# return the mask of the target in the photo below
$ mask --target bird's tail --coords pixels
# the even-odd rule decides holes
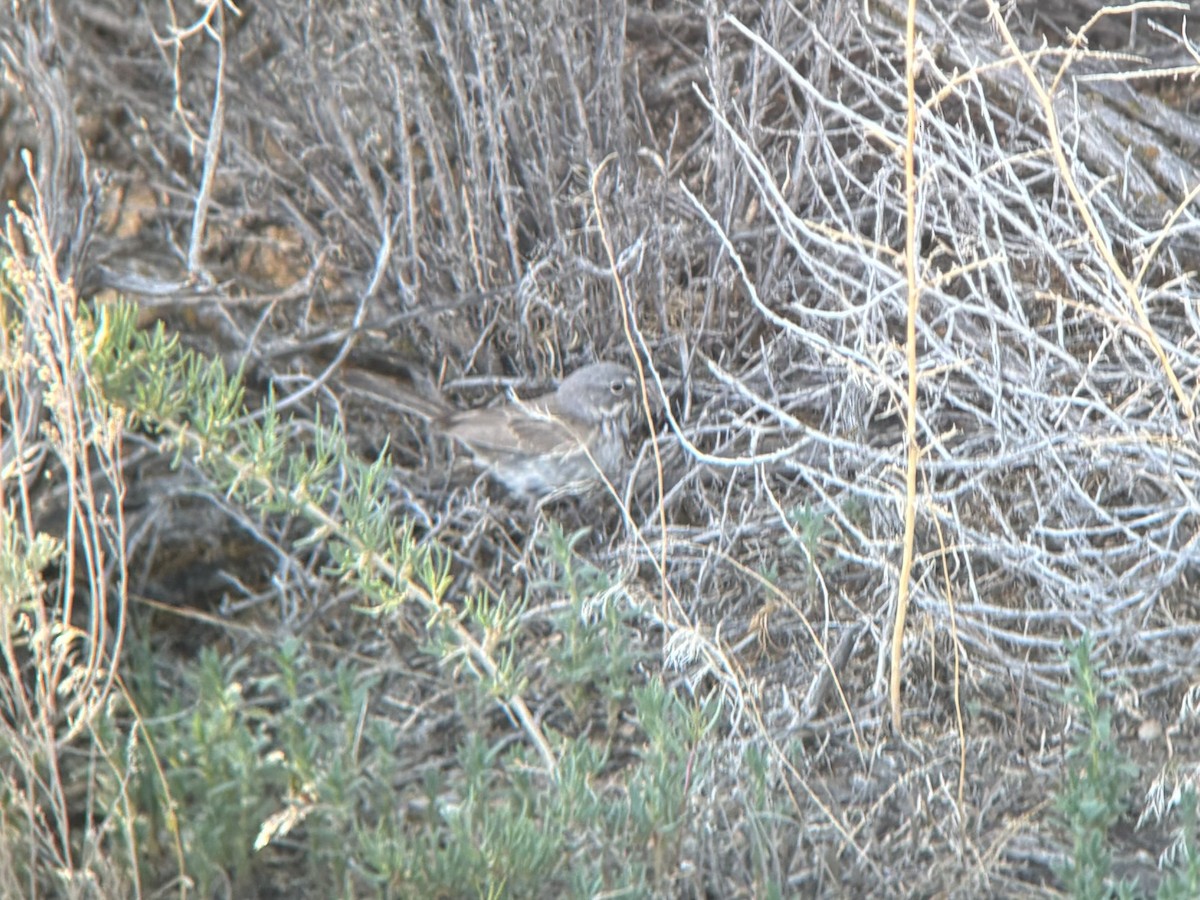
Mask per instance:
[[[414,379],[393,378],[349,365],[343,365],[333,380],[351,395],[369,402],[377,403],[402,413],[417,416],[427,421],[437,420],[448,414],[451,410],[431,383],[423,386]]]

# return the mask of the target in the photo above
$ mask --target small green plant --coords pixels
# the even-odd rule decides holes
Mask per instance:
[[[620,707],[628,701],[635,670],[642,661],[629,638],[632,618],[624,591],[612,576],[583,559],[576,548],[588,533],[585,529],[568,535],[557,523],[551,522],[539,548],[556,575],[541,586],[553,595],[567,601],[554,618],[554,626],[562,639],[552,645],[548,651],[564,698],[574,713],[586,710],[597,698],[606,703],[609,715],[615,715]]]
[[[1131,790],[1139,768],[1120,752],[1112,731],[1112,712],[1101,701],[1105,686],[1091,663],[1092,642],[1086,637],[1071,647],[1068,656],[1072,679],[1063,696],[1085,728],[1068,753],[1068,774],[1056,805],[1073,838],[1072,857],[1057,870],[1071,896],[1085,900],[1142,896],[1132,882],[1112,880],[1111,829],[1129,810]],[[1163,876],[1154,895],[1158,900],[1188,900],[1200,896],[1200,820],[1197,797],[1191,776],[1177,767],[1168,767],[1155,781],[1148,795],[1148,806],[1137,826],[1148,819],[1163,821],[1173,814],[1176,821],[1174,841],[1158,860]]]
[[[152,646],[141,640],[130,648],[130,686],[155,752],[162,761],[169,798],[164,795],[152,764],[136,767],[135,793],[145,846],[153,846],[166,816],[177,819],[186,853],[186,869],[201,896],[211,896],[219,885],[233,886],[235,896],[248,894],[291,848],[304,847],[292,872],[298,883],[331,885],[345,883],[349,861],[346,839],[361,812],[373,815],[389,808],[379,780],[391,778],[395,736],[377,720],[359,734],[353,726],[359,720],[379,677],[345,662],[327,666],[311,658],[298,640],[287,640],[252,672],[245,655],[229,656],[205,648],[191,665],[182,667],[177,685],[164,685]],[[263,852],[275,844],[275,854]]]
[[[1085,728],[1068,752],[1067,782],[1057,800],[1057,807],[1071,833],[1073,846],[1071,858],[1057,872],[1071,895],[1082,900],[1133,896],[1132,884],[1111,881],[1111,856],[1108,843],[1110,829],[1128,810],[1129,793],[1138,771],[1136,766],[1120,753],[1112,732],[1112,712],[1101,701],[1103,685],[1091,661],[1092,642],[1086,636],[1071,648],[1069,658],[1072,679],[1065,692],[1065,699]]]

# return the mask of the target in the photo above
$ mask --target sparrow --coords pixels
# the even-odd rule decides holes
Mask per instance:
[[[455,411],[426,398],[390,398],[373,377],[357,371],[345,381],[355,390],[427,419],[432,430],[468,449],[478,466],[512,493],[533,500],[583,492],[620,476],[627,460],[633,415],[637,408],[637,379],[632,370],[618,363],[602,362],[582,367],[562,381],[556,390],[533,398],[515,398],[495,406]]]

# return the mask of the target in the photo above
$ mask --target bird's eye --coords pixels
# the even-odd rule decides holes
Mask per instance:
[[[622,381],[615,381],[610,384],[610,389],[613,394],[618,396],[626,392],[626,384]]]

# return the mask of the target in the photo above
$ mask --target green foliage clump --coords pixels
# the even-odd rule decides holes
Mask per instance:
[[[1076,898],[1132,897],[1132,885],[1111,883],[1111,856],[1108,846],[1110,829],[1128,811],[1128,796],[1138,769],[1119,752],[1112,730],[1112,711],[1101,703],[1102,684],[1091,662],[1091,642],[1085,638],[1072,648],[1069,658],[1072,681],[1065,691],[1065,700],[1082,722],[1083,732],[1068,753],[1066,782],[1057,800],[1057,806],[1071,833],[1073,845],[1072,856],[1061,868],[1059,873],[1068,891]]]
[[[1069,895],[1082,900],[1141,897],[1136,885],[1128,880],[1114,880],[1112,874],[1113,827],[1130,812],[1130,793],[1140,770],[1120,749],[1113,733],[1112,712],[1102,701],[1105,685],[1091,662],[1092,644],[1086,636],[1070,649],[1069,662],[1072,679],[1065,692],[1064,698],[1084,728],[1069,751],[1066,780],[1056,799],[1056,806],[1072,837],[1072,854],[1057,870]],[[1200,896],[1200,852],[1196,792],[1190,784],[1182,784],[1167,805],[1177,809],[1177,838],[1159,862],[1164,872],[1154,895],[1160,900],[1180,900]],[[1157,817],[1162,818],[1166,810],[1161,808]]]

